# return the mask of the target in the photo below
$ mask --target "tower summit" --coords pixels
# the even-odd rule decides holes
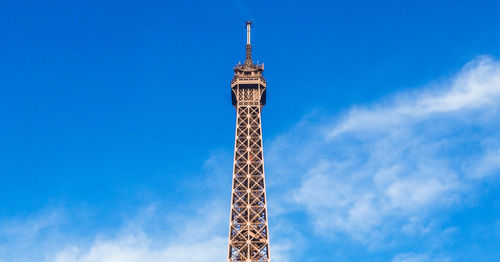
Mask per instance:
[[[233,173],[229,234],[228,262],[270,262],[269,242],[266,197],[261,122],[261,111],[266,101],[266,81],[263,75],[264,65],[254,64],[252,60],[250,36],[251,30],[251,22],[246,23],[247,33],[246,54],[245,63],[236,65],[234,69],[234,76],[231,82],[231,93],[232,103],[237,112]]]

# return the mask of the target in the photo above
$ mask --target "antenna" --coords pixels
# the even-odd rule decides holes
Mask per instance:
[[[249,20],[247,21],[246,22],[247,32],[247,36],[246,53],[245,66],[253,66],[253,62],[251,56],[251,33],[251,28],[252,22],[253,21]]]
[[[247,34],[247,45],[250,45],[251,43],[251,29],[252,21],[248,20],[247,22],[246,20]]]

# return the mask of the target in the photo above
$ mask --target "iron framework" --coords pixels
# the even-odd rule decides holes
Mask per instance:
[[[247,22],[247,34],[246,59],[244,64],[235,66],[234,70],[235,74],[231,83],[232,101],[237,111],[234,158],[232,191],[230,221],[228,262],[244,261],[249,262],[270,262],[268,220],[266,198],[261,117],[261,110],[266,100],[266,82],[262,74],[265,66],[254,64],[251,58],[250,31],[250,22]]]

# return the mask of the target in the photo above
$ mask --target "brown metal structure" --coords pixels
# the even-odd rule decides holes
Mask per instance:
[[[269,262],[270,260],[265,181],[261,121],[261,110],[266,101],[266,81],[263,76],[264,65],[254,64],[251,57],[250,31],[252,22],[247,22],[247,39],[245,64],[234,66],[234,77],[231,83],[232,102],[237,111],[234,158],[232,191],[229,238],[228,262],[240,261],[251,262]]]

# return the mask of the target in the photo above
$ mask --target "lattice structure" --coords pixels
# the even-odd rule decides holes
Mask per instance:
[[[235,75],[231,83],[232,101],[237,111],[232,194],[230,222],[228,262],[238,261],[253,262],[270,262],[265,183],[261,125],[261,110],[266,100],[266,82],[262,74],[264,69],[263,65],[255,65],[251,59],[250,28],[251,24],[247,21],[247,34],[246,57],[245,63],[234,68]]]

